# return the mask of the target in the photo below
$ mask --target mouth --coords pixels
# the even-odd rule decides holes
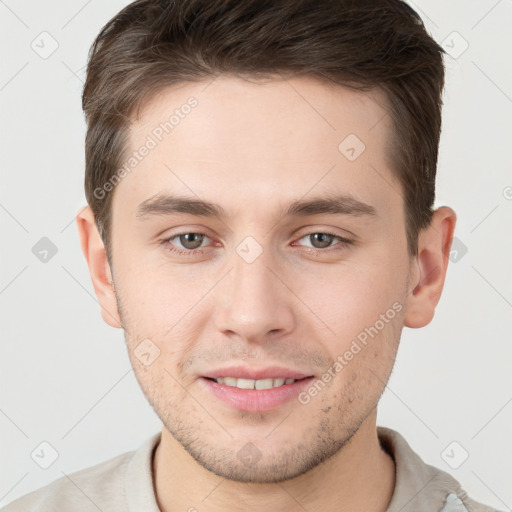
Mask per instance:
[[[235,387],[239,389],[252,390],[265,390],[289,385],[302,380],[310,378],[311,377],[304,377],[299,379],[287,378],[283,377],[260,379],[257,380],[253,379],[230,377],[221,377],[215,378],[209,377],[205,377],[206,379],[229,387]]]
[[[232,409],[249,412],[266,412],[275,410],[294,400],[297,407],[301,404],[297,398],[298,394],[308,387],[314,379],[314,375],[296,379],[288,377],[257,379],[238,378],[228,376],[226,377],[199,377],[199,382],[216,403],[222,403]]]

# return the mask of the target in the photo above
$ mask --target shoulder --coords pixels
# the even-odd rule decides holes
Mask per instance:
[[[494,509],[471,499],[463,489],[458,481],[445,471],[424,462],[399,433],[391,429],[379,426],[377,428],[379,440],[382,448],[393,457],[395,464],[395,489],[390,504],[386,512],[499,512]]]
[[[2,512],[49,512],[65,510],[67,512],[73,512],[78,511],[82,512],[115,510],[122,511],[126,509],[125,488],[125,477],[126,469],[135,452],[131,451],[117,456],[101,463],[59,478],[50,484],[34,491],[16,500],[5,507]]]

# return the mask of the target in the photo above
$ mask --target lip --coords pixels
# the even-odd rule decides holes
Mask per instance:
[[[282,378],[289,379],[303,379],[312,376],[288,368],[277,366],[272,366],[258,369],[256,368],[249,368],[242,366],[232,366],[213,370],[202,376],[203,377],[211,378],[230,377],[257,380],[273,378],[272,379]]]
[[[279,407],[295,397],[313,381],[314,377],[310,376],[289,384],[278,387],[262,390],[250,389],[242,389],[218,383],[205,377],[199,378],[200,384],[210,393],[218,399],[231,407],[242,411],[253,412],[263,412],[270,411]],[[235,376],[232,374],[226,374],[229,376]],[[243,376],[241,378],[247,378]]]

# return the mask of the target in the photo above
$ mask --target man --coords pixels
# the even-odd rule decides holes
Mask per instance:
[[[443,287],[456,217],[451,207],[433,209],[444,75],[441,48],[430,38],[415,11],[398,0],[348,1],[286,0],[270,2],[223,0],[139,0],[129,5],[103,28],[91,50],[82,102],[87,120],[85,188],[89,207],[76,216],[81,243],[105,322],[124,331],[132,366],[144,392],[164,426],[139,449],[57,481],[12,503],[6,511],[101,510],[162,512],[236,510],[307,511],[491,511],[471,499],[452,476],[424,463],[397,432],[376,425],[377,405],[392,370],[403,326],[421,328],[431,321]]]

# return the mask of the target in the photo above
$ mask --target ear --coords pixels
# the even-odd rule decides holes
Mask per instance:
[[[411,286],[414,290],[409,293],[404,321],[405,326],[413,328],[423,327],[430,323],[434,315],[435,308],[439,301],[444,284],[456,220],[456,213],[450,207],[441,207],[434,211],[431,223],[428,227],[421,231],[418,238],[418,254],[411,263]]]
[[[106,323],[113,327],[121,328],[122,324],[117,305],[112,279],[112,274],[104,246],[95,223],[95,218],[91,208],[88,206],[79,211],[76,218],[78,231],[82,250],[87,262],[93,286],[100,305],[102,317]]]

